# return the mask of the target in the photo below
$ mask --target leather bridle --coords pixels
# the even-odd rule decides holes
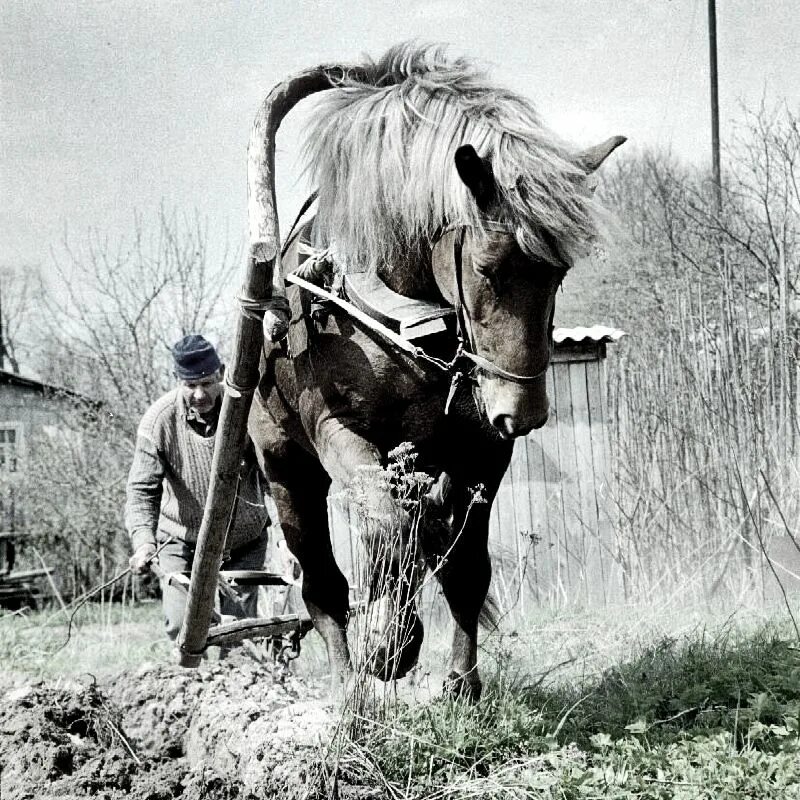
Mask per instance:
[[[547,365],[537,373],[529,375],[514,373],[504,369],[477,353],[473,334],[466,310],[463,291],[463,243],[468,225],[452,225],[444,229],[441,235],[434,244],[434,250],[447,233],[453,233],[453,252],[454,282],[453,301],[456,317],[458,346],[455,357],[451,363],[455,366],[458,361],[465,359],[474,365],[468,370],[460,370],[467,377],[474,379],[473,373],[477,370],[501,379],[519,384],[531,384],[544,376],[549,368],[549,356]],[[484,220],[481,224],[484,229],[513,233],[513,226],[508,223],[492,220]],[[552,354],[552,341],[549,348]]]

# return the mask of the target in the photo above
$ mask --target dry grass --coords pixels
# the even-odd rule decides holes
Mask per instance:
[[[798,401],[798,363],[785,329],[748,302],[748,294],[730,287],[732,298],[713,319],[703,299],[688,293],[676,299],[674,328],[665,340],[636,343],[614,360],[609,371],[608,392],[612,423],[613,474],[610,481],[621,561],[632,595],[684,588],[700,601],[716,596],[735,598],[752,591],[767,595],[798,579],[800,544],[793,528],[800,512]]]
[[[134,670],[149,661],[167,662],[171,657],[171,646],[163,632],[160,603],[150,601],[136,604],[87,603],[76,615],[71,634],[68,639],[67,617],[59,607],[36,612],[3,613],[0,617],[0,668],[7,679],[14,675],[40,679],[69,678],[88,673],[100,678],[128,670]]]

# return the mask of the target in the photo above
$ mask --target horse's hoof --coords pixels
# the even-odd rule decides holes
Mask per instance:
[[[443,689],[444,694],[455,699],[462,699],[472,702],[476,702],[480,699],[482,691],[482,684],[475,670],[469,673],[463,674],[452,670],[444,680]]]
[[[424,628],[418,616],[414,614],[412,622],[404,635],[399,635],[397,644],[380,643],[368,661],[368,668],[370,673],[384,681],[395,680],[402,678],[416,665],[419,655],[424,636]]]

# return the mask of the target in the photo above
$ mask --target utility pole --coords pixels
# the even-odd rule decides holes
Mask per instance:
[[[708,0],[708,22],[710,65],[711,124],[712,130],[712,168],[713,190],[713,210],[715,218],[719,217],[722,208],[721,191],[720,149],[719,126],[718,78],[717,59],[716,24],[716,0]]]
[[[5,370],[5,343],[3,326],[2,305],[2,287],[0,287],[0,370]]]

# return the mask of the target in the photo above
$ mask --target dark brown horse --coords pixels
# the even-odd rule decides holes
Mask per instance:
[[[596,235],[595,208],[586,178],[624,138],[618,136],[589,151],[574,154],[545,129],[526,100],[493,85],[466,60],[448,61],[440,48],[395,47],[378,62],[347,69],[324,67],[284,105],[290,107],[301,95],[322,90],[306,142],[311,173],[319,192],[318,210],[309,234],[312,245],[329,249],[341,272],[372,272],[398,294],[451,306],[457,311],[448,332],[426,341],[427,355],[448,363],[461,342],[464,353],[449,372],[430,360],[416,358],[392,346],[383,337],[335,307],[324,319],[311,319],[308,293],[289,286],[292,319],[288,339],[267,348],[261,382],[251,413],[249,430],[262,456],[287,542],[303,568],[303,596],[315,626],[325,641],[334,676],[340,677],[352,667],[347,639],[348,585],[333,557],[325,503],[332,480],[346,487],[360,468],[386,465],[388,451],[402,442],[413,443],[421,465],[434,481],[426,503],[429,516],[445,534],[423,541],[425,563],[441,563],[437,575],[455,621],[447,688],[476,698],[480,694],[476,641],[479,615],[487,596],[492,571],[487,548],[489,510],[511,455],[513,440],[544,424],[548,416],[546,381],[556,292],[575,255]],[[371,666],[383,678],[401,677],[416,662],[423,629],[412,607],[393,621],[403,631],[399,646],[381,645]],[[251,236],[274,224],[268,157],[251,156]],[[376,518],[408,525],[391,488],[376,485],[371,498]],[[393,579],[411,593],[420,576],[420,565],[394,554]],[[283,257],[283,275],[300,264],[296,237]],[[488,503],[472,504],[474,489],[481,485]],[[255,138],[272,135],[261,124]]]

